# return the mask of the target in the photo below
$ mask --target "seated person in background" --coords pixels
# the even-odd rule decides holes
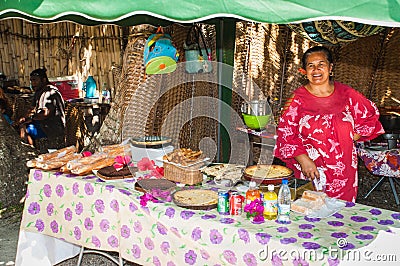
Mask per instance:
[[[6,99],[0,98],[0,111],[5,120],[11,125],[13,124],[13,121],[11,119],[13,112],[8,103]]]
[[[34,140],[42,138],[54,138],[64,135],[65,123],[65,105],[61,94],[55,86],[51,85],[48,79],[45,68],[40,68],[31,72],[30,77],[31,86],[34,91],[33,104],[33,108],[29,111],[27,116],[19,119],[20,129],[20,135],[22,139],[30,145],[34,145]]]

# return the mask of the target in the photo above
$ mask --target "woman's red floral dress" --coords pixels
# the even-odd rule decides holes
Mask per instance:
[[[327,178],[326,192],[328,196],[354,202],[356,198],[358,185],[357,174],[357,156],[353,137],[355,133],[362,136],[359,142],[373,139],[384,132],[383,128],[379,121],[379,112],[375,104],[367,99],[363,95],[347,85],[335,81],[334,86],[334,91],[329,97],[318,97],[313,95],[303,86],[294,91],[294,95],[290,104],[281,115],[277,132],[278,137],[274,155],[283,160],[287,166],[293,169],[297,178],[305,178],[300,171],[300,166],[294,158],[299,155],[307,153],[317,166],[323,169]]]

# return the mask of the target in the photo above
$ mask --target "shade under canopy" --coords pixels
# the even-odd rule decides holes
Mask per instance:
[[[258,22],[281,24],[295,23],[307,21],[324,20],[341,20],[354,21],[366,24],[388,26],[400,26],[400,0],[338,0],[332,1],[310,0],[191,0],[152,0],[148,1],[138,0],[41,0],[0,0],[0,19],[7,18],[23,18],[33,22],[44,23],[67,20],[86,25],[92,25],[104,23],[109,23],[121,25],[135,25],[148,22],[153,24],[168,21],[186,23],[205,21],[213,18],[228,17]]]

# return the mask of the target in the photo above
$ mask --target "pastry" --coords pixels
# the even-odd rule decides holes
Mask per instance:
[[[179,205],[188,206],[207,206],[215,204],[217,204],[218,200],[218,196],[217,192],[211,190],[199,189],[187,189],[189,190],[184,190],[178,191],[173,194],[173,198],[175,202],[179,207]]]
[[[112,166],[107,166],[99,169],[97,172],[97,174],[100,178],[108,180],[113,180],[129,178],[133,177],[133,176],[130,169],[126,166],[119,170],[115,169],[114,166],[110,165]],[[131,169],[134,171],[136,170],[137,172],[137,169]]]
[[[43,162],[54,158],[60,158],[68,154],[77,152],[77,148],[74,146],[70,146],[63,148],[50,153],[43,154],[39,155],[37,159],[39,162]]]
[[[324,202],[327,195],[323,192],[313,191],[307,190],[303,192],[302,197],[303,199],[311,201],[320,201]]]
[[[284,166],[280,165],[256,165],[248,167],[245,170],[245,174],[254,178],[267,179],[272,179],[280,177],[286,177],[292,175],[293,171],[290,169]]]
[[[139,186],[145,190],[150,191],[153,189],[167,190],[172,188],[176,187],[176,184],[174,182],[164,179],[140,179],[142,180],[138,180],[137,183]]]
[[[291,210],[300,213],[307,215],[316,210],[318,210],[324,206],[325,202],[326,194],[322,192],[310,191],[303,191],[302,198],[297,200],[291,204]]]
[[[245,166],[241,165],[233,164],[218,164],[210,166],[209,166],[202,169],[201,172],[207,175],[207,176],[211,176],[214,177],[214,180],[220,180],[225,179],[230,180],[234,183],[235,183],[241,179]]]
[[[97,170],[102,168],[104,167],[111,166],[115,163],[114,158],[102,158],[104,159],[97,160],[91,163],[85,164],[80,164],[69,170],[74,174],[81,175],[92,173],[93,170]],[[85,157],[88,158],[90,157]]]
[[[190,165],[195,164],[202,161],[202,151],[194,151],[189,148],[179,148],[181,149],[176,149],[172,152],[168,153],[168,154],[163,156],[163,159],[169,162],[171,162],[179,165],[186,166]]]

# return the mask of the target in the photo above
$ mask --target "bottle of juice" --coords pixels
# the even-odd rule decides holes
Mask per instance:
[[[264,203],[263,201],[264,207],[264,212],[263,214],[265,219],[271,220],[275,220],[277,217],[277,201],[278,197],[274,190],[274,185],[270,184],[269,186],[268,184],[268,190],[265,194],[264,192]]]
[[[246,193],[246,204],[248,204],[256,199],[260,199],[260,192],[258,188],[257,187],[257,183],[254,181],[250,181],[249,184],[249,188]]]

